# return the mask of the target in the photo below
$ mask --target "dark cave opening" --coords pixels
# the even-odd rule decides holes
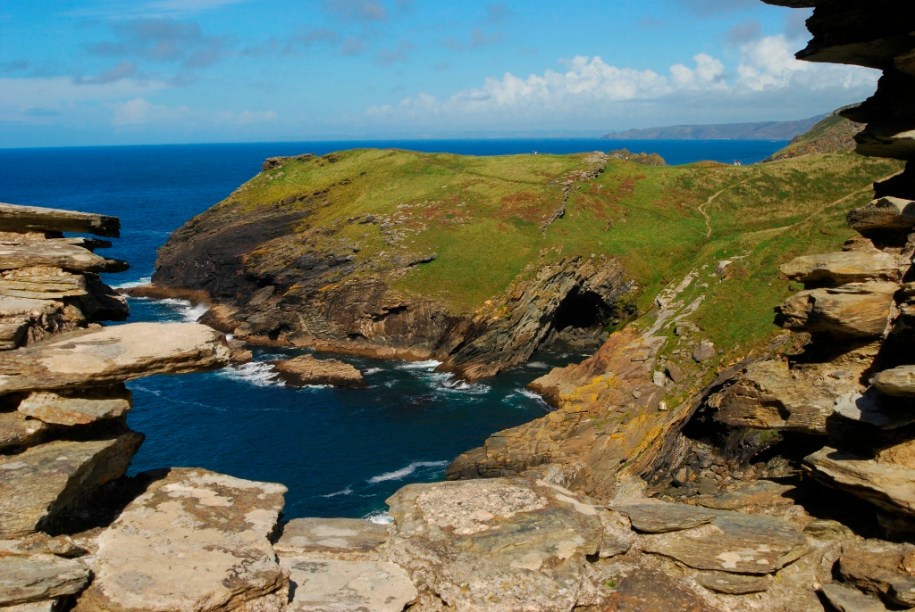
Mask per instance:
[[[569,293],[562,301],[556,311],[553,322],[553,329],[561,331],[569,327],[580,329],[602,328],[609,317],[611,309],[600,296],[593,292],[587,291],[581,293],[576,289]]]

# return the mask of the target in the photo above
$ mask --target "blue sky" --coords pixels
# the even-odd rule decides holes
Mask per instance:
[[[492,135],[598,135],[612,130],[680,124],[800,119],[866,98],[875,88],[877,73],[860,68],[796,62],[792,56],[809,38],[803,23],[809,12],[769,6],[758,0],[259,0],[0,0],[0,147],[117,144],[302,140],[387,137],[423,138]]]

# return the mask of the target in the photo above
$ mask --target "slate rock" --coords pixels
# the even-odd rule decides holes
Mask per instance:
[[[735,595],[763,592],[769,588],[770,580],[767,576],[747,575],[713,571],[700,572],[697,578],[697,582],[708,589],[720,593]]]
[[[293,597],[287,609],[291,612],[320,610],[345,612],[360,610],[384,612],[400,612],[417,598],[417,591],[404,569],[393,563],[385,561],[336,560],[323,558],[289,557],[280,555],[280,565],[288,572],[293,588]]]
[[[852,392],[840,396],[835,400],[834,413],[844,419],[873,426],[883,429],[896,429],[910,424],[915,423],[915,410],[903,402],[895,401],[882,395],[872,387],[864,393]]]
[[[849,492],[893,513],[900,513],[910,516],[915,516],[915,469],[879,463],[873,460],[862,458],[847,452],[825,447],[805,458],[804,463],[814,476],[826,484]]]
[[[90,580],[90,571],[82,562],[49,555],[2,555],[0,559],[0,606],[37,602],[75,594],[83,590]]]
[[[887,252],[873,248],[857,250],[833,252],[824,254],[809,255],[798,257],[780,267],[780,271],[789,278],[806,284],[827,282],[838,285],[842,284],[869,281],[898,281],[901,277],[901,267],[895,256]]]
[[[0,412],[0,452],[26,447],[41,439],[47,427],[42,421],[26,418],[23,414],[16,412]]]
[[[752,515],[726,511],[717,511],[717,515],[711,523],[694,528],[675,532],[643,536],[641,547],[646,551],[670,557],[686,565],[697,569],[722,571],[734,573],[759,575],[773,573],[804,555],[808,549],[804,536],[792,525],[780,519],[762,515]]]
[[[876,598],[861,592],[859,590],[840,583],[830,583],[822,586],[820,591],[825,597],[833,608],[839,612],[886,612],[887,608]]]
[[[149,375],[183,373],[202,370],[228,364],[229,352],[222,334],[206,326],[194,323],[134,323],[66,335],[47,342],[0,354],[0,394],[24,391],[69,389],[93,386],[106,386]]]
[[[890,604],[909,607],[915,606],[915,546],[908,544],[898,544],[873,540],[867,540],[846,546],[838,562],[838,571],[842,578],[863,590],[876,594]]]
[[[881,393],[894,397],[909,398],[915,398],[915,365],[904,365],[882,371],[874,377],[873,384]]]
[[[389,536],[389,529],[387,525],[378,524],[362,519],[332,518],[299,518],[291,520],[283,526],[282,534],[273,547],[279,553],[295,555],[328,553],[336,558],[367,558],[379,551],[387,541]]]
[[[600,551],[603,529],[599,514],[605,510],[583,502],[561,487],[519,479],[493,479],[407,485],[388,500],[395,527],[388,545],[388,558],[407,570],[423,597],[434,597],[445,605],[460,609],[571,609],[581,592],[581,573],[588,557]]]
[[[123,271],[125,265],[121,262],[115,262],[93,253],[87,249],[64,242],[52,241],[18,241],[0,240],[0,270],[12,270],[36,267],[52,267],[76,273],[115,271]]]
[[[863,207],[855,209],[848,213],[847,219],[852,229],[866,234],[871,231],[878,230],[889,230],[908,231],[915,227],[915,202],[907,199],[889,196],[885,196],[877,199]]]
[[[244,480],[200,469],[172,469],[163,477],[152,482],[144,493],[131,502],[113,523],[98,538],[98,552],[89,560],[95,576],[92,584],[78,599],[76,610],[161,611],[169,610],[196,611],[234,609],[267,611],[282,609],[288,599],[288,580],[276,561],[268,536],[274,530],[286,489],[283,485]]]
[[[683,530],[710,523],[718,516],[717,512],[693,506],[681,504],[660,502],[616,505],[612,508],[629,516],[633,529],[645,533],[663,533]]]
[[[131,393],[122,385],[117,387],[87,390],[54,392],[48,391],[34,391],[21,401],[17,409],[22,414],[48,424],[68,426],[85,425],[99,421],[121,417],[131,409]]]
[[[119,236],[120,222],[117,217],[99,214],[51,208],[0,203],[0,231],[21,232],[72,232],[89,233],[109,237],[115,237]]]
[[[308,355],[302,355],[290,359],[271,362],[280,377],[287,385],[298,387],[309,385],[328,385],[350,387],[359,387],[365,384],[362,374],[358,369],[351,365],[341,361],[332,359],[318,359]]]
[[[871,282],[867,283],[853,283],[834,288],[813,289],[799,292],[788,299],[777,308],[777,323],[789,329],[819,333],[827,333],[842,337],[855,338],[879,337],[885,332],[893,301],[893,295],[900,287],[895,282]]]
[[[30,448],[17,455],[0,456],[0,538],[15,538],[22,537],[59,521],[85,502],[100,485],[120,477],[125,473],[131,458],[143,439],[141,434],[130,432],[109,439],[82,441],[58,440]]]

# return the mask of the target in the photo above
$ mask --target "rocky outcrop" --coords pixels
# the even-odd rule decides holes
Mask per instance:
[[[358,369],[351,365],[341,361],[332,359],[320,359],[307,355],[302,355],[290,359],[271,362],[274,368],[279,374],[279,378],[288,385],[298,387],[309,385],[329,385],[345,387],[357,387],[364,386],[365,382],[361,373]]]

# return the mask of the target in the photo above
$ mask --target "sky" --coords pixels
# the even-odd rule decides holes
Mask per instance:
[[[798,62],[793,56],[810,38],[803,24],[810,11],[776,7],[749,0],[0,0],[0,147],[497,136],[598,136],[609,131],[673,125],[803,119],[861,100],[873,93],[878,74],[865,68]]]

